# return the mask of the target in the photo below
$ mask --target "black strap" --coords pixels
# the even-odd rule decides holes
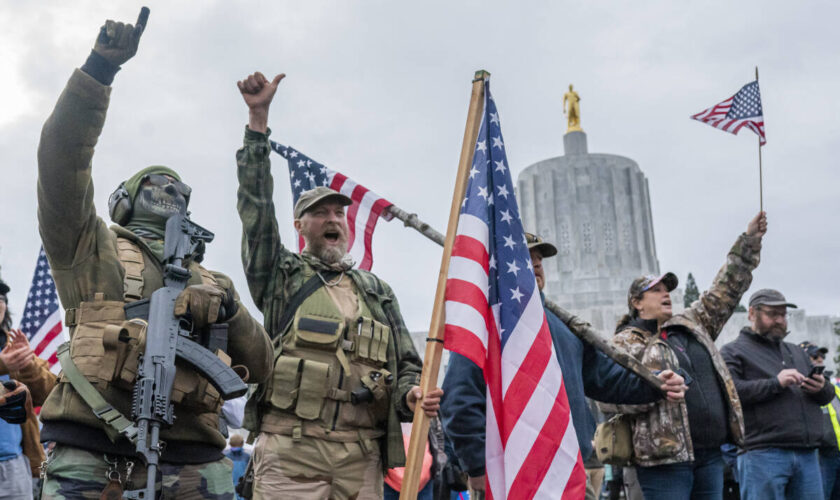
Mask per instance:
[[[306,299],[323,286],[325,281],[330,281],[340,275],[340,272],[328,271],[321,274],[317,272],[308,280],[304,284],[289,300],[278,323],[279,328],[274,339],[274,344],[275,348],[281,344],[283,335],[288,328],[297,310]]]

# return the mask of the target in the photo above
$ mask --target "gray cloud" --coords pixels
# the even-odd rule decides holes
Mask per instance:
[[[108,120],[94,159],[96,201],[103,216],[108,193],[122,180],[146,164],[161,163],[176,167],[194,187],[193,218],[218,233],[209,251],[208,265],[231,274],[244,297],[248,295],[239,259],[239,222],[235,210],[236,183],[234,157],[248,115],[234,84],[249,72],[287,73],[272,110],[273,139],[289,144],[364,184],[444,231],[474,69],[490,70],[513,174],[535,161],[562,154],[562,90],[572,81],[582,96],[582,116],[591,151],[619,154],[636,159],[649,178],[660,264],[683,277],[691,270],[701,286],[708,286],[730,244],[758,209],[756,138],[747,132],[735,137],[690,120],[688,116],[726,98],[752,78],[754,65],[759,65],[769,141],[765,149],[765,201],[771,225],[753,287],[776,286],[811,313],[838,313],[837,219],[840,172],[834,159],[838,136],[836,90],[840,85],[835,20],[840,12],[833,1],[769,5],[765,2],[678,4],[623,2],[601,5],[561,5],[556,2],[431,2],[415,5],[380,2],[153,2],[149,26],[137,56],[117,75]],[[133,22],[139,7],[102,1],[64,2],[0,3],[0,17],[13,20],[0,38],[2,63],[12,74],[11,88],[25,89],[28,111],[0,127],[5,217],[0,221],[3,275],[13,286],[12,305],[20,313],[39,244],[34,213],[35,153],[42,124],[73,68],[83,63],[101,22],[108,16]],[[411,329],[427,328],[441,249],[394,223],[381,222],[375,238],[375,271],[394,286]],[[277,215],[286,242],[294,240],[285,162],[275,156]]]

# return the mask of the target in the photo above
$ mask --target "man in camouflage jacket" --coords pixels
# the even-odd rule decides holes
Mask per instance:
[[[107,403],[129,418],[138,356],[142,350],[139,329],[124,329],[143,323],[126,321],[124,304],[148,297],[163,284],[163,238],[166,220],[175,213],[186,213],[190,190],[170,168],[152,166],[135,174],[116,190],[121,203],[111,205],[113,217],[121,224],[108,227],[97,215],[93,200],[91,162],[95,145],[103,127],[113,79],[120,66],[135,54],[144,27],[108,21],[102,28],[87,62],[73,73],[43,129],[38,152],[38,212],[40,232],[62,305],[66,308],[71,337],[69,354],[75,366]],[[43,499],[98,498],[100,493],[116,495],[116,490],[144,488],[146,480],[145,467],[135,453],[135,446],[122,436],[110,434],[111,428],[97,417],[67,377],[66,370],[42,407],[42,440],[57,443],[46,465]],[[173,390],[175,425],[160,432],[165,444],[159,471],[163,498],[232,499],[231,462],[222,455],[226,442],[219,430],[220,395],[197,373],[179,364]],[[270,374],[271,344],[262,326],[242,307],[229,277],[200,267],[201,251],[184,259],[192,277],[176,302],[175,315],[189,313],[196,329],[222,322],[228,325],[228,354],[232,365],[244,365],[253,383],[263,382]],[[110,327],[112,332],[122,330],[118,338],[105,336]]]
[[[307,245],[300,256],[281,244],[272,199],[274,182],[270,170],[267,118],[269,106],[283,74],[270,82],[258,72],[237,84],[250,111],[243,146],[237,153],[239,183],[238,208],[243,225],[242,259],[252,298],[264,315],[264,325],[277,346],[274,377],[252,397],[246,409],[246,428],[260,433],[254,449],[255,498],[274,498],[285,495],[291,498],[382,498],[383,469],[404,466],[405,456],[400,421],[409,421],[418,402],[429,416],[436,415],[442,391],[437,389],[424,396],[418,386],[421,364],[404,323],[394,293],[386,283],[370,272],[352,269],[347,254],[347,224],[343,208],[351,202],[347,197],[323,186],[303,193],[295,206],[295,226]],[[348,399],[348,395],[371,383],[358,377],[377,367],[380,381],[394,377],[369,403]],[[372,322],[382,332],[379,357],[372,362],[360,353],[362,327]],[[320,287],[294,309],[287,311],[295,295],[310,281]],[[310,366],[324,366],[327,387],[307,374]],[[324,324],[326,319],[334,319],[330,330],[306,331],[304,322]],[[330,342],[329,348],[311,348],[315,335]],[[366,309],[366,319],[358,318],[359,335],[356,335],[356,312]],[[284,314],[295,312],[295,319],[282,325]],[[304,338],[309,348],[300,347]]]
[[[672,316],[669,292],[677,285],[676,278],[671,272],[659,277],[647,276],[634,281],[628,294],[629,315],[621,321],[612,342],[633,355],[653,370],[670,369],[687,373],[686,382],[690,384],[684,401],[663,401],[642,405],[601,405],[605,412],[630,414],[633,433],[634,462],[639,466],[639,478],[646,496],[654,496],[646,488],[643,473],[659,466],[695,462],[697,452],[691,436],[711,442],[709,448],[717,451],[714,461],[718,464],[719,446],[723,441],[743,444],[744,424],[741,404],[731,376],[723,359],[714,342],[752,281],[752,271],[758,264],[762,237],[766,229],[766,219],[762,212],[749,223],[747,232],[739,236],[728,254],[726,262],[717,274],[711,288],[682,313]],[[710,395],[705,407],[717,408],[720,426],[710,430],[707,422],[697,421],[689,414],[690,398],[699,394]],[[657,312],[645,317],[642,300],[647,300]],[[695,400],[694,404],[702,407],[704,402]]]

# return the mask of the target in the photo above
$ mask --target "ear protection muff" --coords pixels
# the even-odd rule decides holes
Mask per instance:
[[[125,225],[130,219],[132,212],[132,204],[129,193],[125,188],[124,183],[121,183],[117,189],[109,196],[108,204],[110,217],[113,222],[120,225]]]

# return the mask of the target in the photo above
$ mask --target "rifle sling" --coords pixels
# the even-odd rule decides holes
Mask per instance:
[[[91,409],[97,418],[105,424],[103,429],[113,443],[121,435],[125,437],[132,443],[136,443],[138,430],[134,423],[106,401],[99,392],[84,376],[77,368],[70,355],[70,342],[65,342],[57,348],[57,355],[64,375],[78,394]]]
[[[308,280],[304,284],[290,299],[278,323],[279,328],[277,331],[277,336],[273,339],[275,350],[281,346],[283,334],[285,333],[294,317],[297,310],[305,300],[324,285],[324,280],[329,281],[337,277],[340,273],[332,271],[326,271],[319,276],[318,271]]]

